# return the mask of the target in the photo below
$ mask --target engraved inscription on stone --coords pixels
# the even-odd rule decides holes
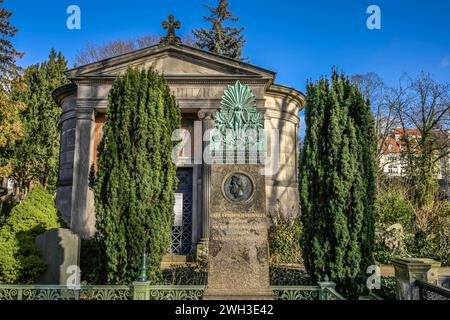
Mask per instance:
[[[249,242],[256,241],[263,241],[267,235],[267,229],[265,216],[261,213],[233,212],[225,212],[223,213],[214,213],[209,216],[212,220],[211,225],[211,230],[220,230],[219,234],[221,240],[238,241],[245,241]]]
[[[235,203],[243,202],[247,200],[252,196],[254,188],[252,180],[246,175],[241,173],[235,173],[227,177],[224,183],[223,191],[227,199]]]

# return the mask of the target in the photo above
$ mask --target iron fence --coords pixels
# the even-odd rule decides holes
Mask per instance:
[[[137,299],[137,292],[134,288],[134,285],[128,286],[115,286],[111,285],[99,286],[77,286],[73,287],[44,285],[0,285],[0,300],[130,300]],[[272,286],[275,300],[344,300],[343,296],[336,292],[333,286]],[[193,286],[150,285],[146,287],[148,300],[201,300],[206,289],[205,285]]]
[[[450,290],[421,280],[416,280],[416,284],[418,288],[420,300],[450,300]]]

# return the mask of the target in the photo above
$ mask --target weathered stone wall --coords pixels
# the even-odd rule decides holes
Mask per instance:
[[[294,217],[299,214],[297,173],[298,153],[298,141],[299,119],[297,114],[299,110],[298,105],[284,97],[276,97],[268,95],[266,98],[266,112],[265,129],[271,132],[271,130],[278,130],[279,138],[279,146],[276,150],[270,149],[268,155],[270,162],[269,166],[274,168],[273,175],[266,176],[266,180],[267,210],[270,215],[281,214],[287,217]],[[279,158],[272,151],[278,151]]]

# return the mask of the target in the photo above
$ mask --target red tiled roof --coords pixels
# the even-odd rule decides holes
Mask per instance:
[[[405,128],[407,129],[400,128],[396,128],[392,130],[392,134],[396,134],[405,135],[403,134],[410,135],[420,135],[420,131],[417,129],[413,129]]]
[[[384,142],[383,147],[383,151],[386,153],[400,153],[402,148],[405,144],[406,143],[402,140],[406,136],[420,136],[420,131],[416,129],[410,129],[396,128],[392,130],[390,135],[388,136]]]
[[[388,136],[385,141],[383,147],[383,151],[387,153],[400,153],[401,149],[401,143],[393,138],[393,137]]]

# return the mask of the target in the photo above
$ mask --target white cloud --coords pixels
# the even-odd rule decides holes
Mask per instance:
[[[444,56],[440,64],[441,69],[442,68],[446,68],[450,66],[450,56],[446,55],[448,56]]]

